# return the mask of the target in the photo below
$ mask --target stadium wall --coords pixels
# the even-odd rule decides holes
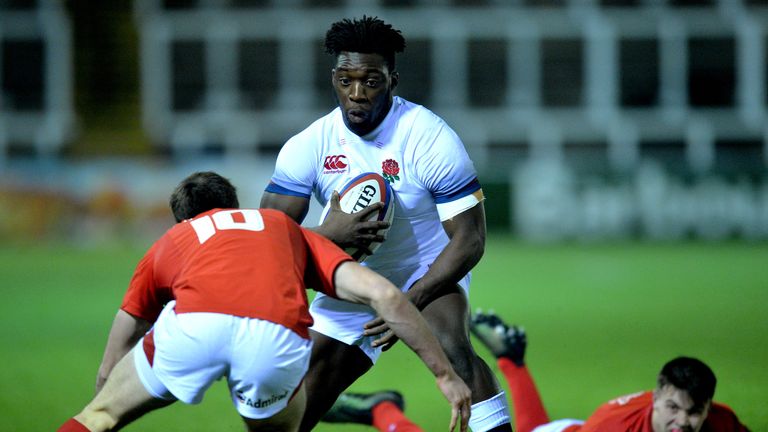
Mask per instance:
[[[194,169],[216,169],[236,180],[248,204],[256,206],[281,143],[335,105],[328,87],[329,57],[322,54],[321,39],[329,23],[345,16],[377,15],[398,25],[408,40],[408,48],[398,63],[402,79],[396,93],[436,111],[459,133],[475,163],[485,189],[489,230],[510,232],[533,241],[644,239],[764,240],[768,235],[768,89],[768,4],[764,1],[698,0],[526,0],[366,1],[136,0],[132,2],[63,3],[53,0],[2,2],[0,12],[0,239],[71,239],[77,241],[151,238],[169,223],[165,199],[176,182]]]
[[[511,171],[506,182],[481,177],[487,199],[485,203],[489,230],[512,233],[525,240],[544,242],[571,240],[591,241],[632,239],[671,240],[697,239],[715,241],[738,239],[761,242],[768,239],[768,182],[746,176],[731,178],[713,175],[684,178],[650,162],[631,175],[611,176],[604,175],[578,176],[574,168],[556,160],[523,163]],[[0,241],[38,241],[61,240],[89,244],[119,241],[146,243],[158,236],[173,223],[167,203],[171,191],[182,178],[197,170],[214,170],[232,179],[238,187],[242,206],[257,206],[272,173],[273,161],[263,158],[232,158],[211,157],[164,163],[156,159],[103,159],[96,161],[17,164],[0,172]],[[314,200],[304,225],[315,226],[321,209]]]

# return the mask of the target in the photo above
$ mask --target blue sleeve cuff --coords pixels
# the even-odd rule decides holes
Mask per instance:
[[[303,193],[291,190],[284,187],[280,186],[275,183],[270,181],[269,185],[265,189],[266,192],[274,193],[276,194],[294,196],[308,199],[312,198],[310,194]]]
[[[482,188],[476,176],[469,182],[465,185],[457,190],[448,194],[442,195],[438,195],[434,196],[435,202],[437,204],[447,203],[471,194]]]

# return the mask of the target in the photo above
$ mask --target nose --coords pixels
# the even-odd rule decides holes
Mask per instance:
[[[357,82],[353,82],[350,88],[349,96],[350,100],[357,102],[366,100],[365,89],[362,83]]]
[[[681,410],[680,414],[679,414],[677,419],[677,423],[681,428],[686,429],[684,428],[689,428],[691,424],[690,419],[691,421],[689,414]]]

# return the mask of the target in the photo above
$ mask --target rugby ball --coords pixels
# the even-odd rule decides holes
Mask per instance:
[[[380,202],[385,205],[377,212],[372,214],[368,220],[375,220],[386,221],[392,224],[394,217],[394,206],[393,191],[388,183],[381,175],[371,172],[367,172],[359,175],[350,180],[339,190],[340,206],[342,211],[352,214],[358,212],[375,203]],[[363,262],[368,256],[365,252],[357,248],[352,247],[344,250],[359,262]],[[320,220],[322,224],[330,210],[330,199],[322,212]],[[381,246],[381,242],[374,242],[370,244],[369,250],[373,253]],[[388,229],[379,230],[380,234],[386,236]]]

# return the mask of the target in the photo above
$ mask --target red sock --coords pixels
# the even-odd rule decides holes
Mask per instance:
[[[422,429],[408,419],[396,404],[386,401],[375,405],[372,411],[373,425],[377,430],[383,432],[422,432]]]
[[[502,357],[497,360],[497,363],[508,383],[514,408],[515,428],[516,432],[530,432],[536,427],[545,424],[549,422],[549,418],[544,407],[533,379],[525,365],[521,366],[517,365],[509,359]]]
[[[71,418],[61,426],[56,432],[90,432],[88,428],[87,428],[82,424],[73,418]]]

